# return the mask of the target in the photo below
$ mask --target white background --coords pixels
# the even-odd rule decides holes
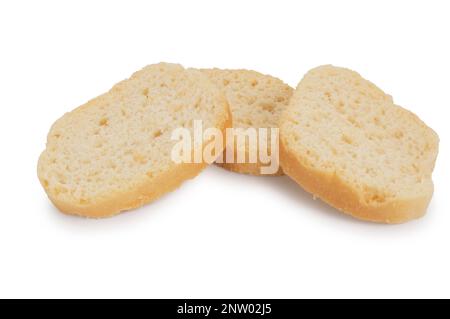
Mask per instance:
[[[273,1],[126,1],[0,1],[0,135],[1,139],[0,280],[0,297],[177,297],[181,298],[208,297],[450,297],[450,248],[449,162],[450,24],[450,3],[446,1]],[[309,69],[322,64],[333,64],[354,69],[392,95],[397,103],[413,111],[438,132],[441,142],[434,175],[435,193],[425,218],[397,226],[370,224],[343,215],[319,201],[315,201],[286,177],[249,177],[211,167],[176,191],[145,207],[110,219],[92,220],[62,215],[51,205],[37,179],[36,164],[51,124],[64,113],[98,95],[143,66],[161,61],[176,62],[188,67],[248,68],[271,74],[294,86]]]

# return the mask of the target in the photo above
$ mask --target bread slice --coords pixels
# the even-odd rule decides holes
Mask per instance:
[[[289,106],[282,116],[280,132],[280,159],[283,170],[306,190],[338,209],[360,219],[376,222],[389,223],[399,223],[423,216],[433,193],[433,185],[431,177],[438,151],[438,136],[414,114],[394,104],[392,98],[357,73],[347,69],[330,66],[321,66],[308,72],[299,84],[292,97]]]
[[[206,69],[202,71],[219,87],[224,90],[226,96],[232,113],[234,127],[246,129],[251,127],[256,128],[279,128],[279,119],[282,111],[286,108],[293,91],[291,87],[280,80],[274,77],[249,70],[234,70]],[[241,173],[256,175],[261,175],[261,166],[267,166],[258,160],[256,163],[236,163],[215,163],[229,170]],[[246,145],[235,145],[236,152],[240,151],[245,152],[247,160],[249,157],[249,149],[250,145],[247,142]],[[269,155],[271,151],[270,138],[267,144]],[[275,175],[282,175],[282,170],[280,168]]]
[[[115,85],[111,90],[68,113],[54,123],[48,135],[46,150],[41,154],[38,164],[38,176],[50,199],[62,212],[92,217],[105,217],[143,205],[178,187],[182,182],[197,175],[208,164],[204,162],[176,164],[171,158],[171,149],[177,141],[171,139],[172,130],[179,127],[184,127],[192,130],[194,120],[203,120],[203,128],[212,127],[223,130],[231,125],[231,118],[225,96],[199,70],[185,69],[179,65],[162,63],[148,66],[133,74],[130,78]]]

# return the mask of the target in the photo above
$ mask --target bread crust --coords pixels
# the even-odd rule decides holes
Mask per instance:
[[[362,220],[380,223],[396,224],[405,222],[423,216],[425,213],[433,193],[433,185],[431,181],[430,191],[417,198],[401,199],[393,200],[374,206],[368,206],[360,199],[360,195],[351,187],[335,174],[329,174],[305,165],[306,161],[299,156],[289,151],[282,139],[280,140],[280,161],[284,172],[303,188],[308,192],[318,197],[328,204],[345,213]]]
[[[263,164],[258,161],[257,163],[221,163],[215,162],[216,165],[221,167],[225,169],[236,173],[252,175],[257,176],[280,176],[284,175],[282,168],[280,166],[277,172],[272,174],[261,174],[261,168],[269,164]]]

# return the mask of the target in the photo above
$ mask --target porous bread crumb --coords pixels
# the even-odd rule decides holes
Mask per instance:
[[[296,89],[289,105],[282,117],[281,132],[281,164],[285,172],[308,190],[339,209],[360,218],[380,222],[402,222],[424,214],[433,190],[431,176],[438,151],[438,138],[435,132],[427,126],[415,115],[409,111],[394,104],[392,98],[357,73],[347,69],[330,66],[322,66],[308,72]]]
[[[249,128],[279,128],[279,120],[282,112],[288,104],[293,91],[293,89],[282,81],[274,77],[250,70],[236,69],[237,70],[209,69],[204,69],[203,71],[211,80],[214,83],[224,91],[229,104],[233,119],[233,127],[246,129]],[[256,175],[260,175],[261,162],[255,163],[222,163],[218,165],[236,172]],[[249,145],[247,142],[243,149],[248,159]],[[267,143],[269,155],[271,151],[270,138]],[[279,169],[275,175],[281,175],[283,170]]]
[[[161,63],[148,66],[134,74],[128,79],[116,84],[109,92],[94,99],[65,115],[54,123],[48,135],[46,150],[41,154],[38,165],[38,177],[50,198],[63,212],[87,216],[100,217],[113,215],[121,211],[139,206],[156,198],[178,186],[183,180],[195,176],[207,164],[175,164],[171,159],[171,150],[176,141],[171,140],[172,129],[183,127],[192,130],[192,119],[203,121],[204,128],[213,127],[223,130],[230,124],[229,110],[224,96],[201,72],[191,69],[186,70],[180,65]]]

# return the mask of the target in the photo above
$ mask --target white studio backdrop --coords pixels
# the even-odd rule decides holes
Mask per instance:
[[[1,166],[2,207],[0,211],[0,297],[109,297],[210,298],[391,297],[450,297],[450,238],[449,171],[445,165],[450,161],[449,147],[450,1],[153,1],[44,1],[1,1],[0,6],[0,123],[2,147]],[[309,69],[322,64],[331,64],[352,68],[393,96],[396,103],[413,111],[439,134],[441,142],[434,175],[435,193],[426,216],[420,220],[393,226],[366,223],[344,216],[303,191],[287,177],[254,177],[235,174],[213,166],[177,190],[154,203],[110,219],[92,220],[62,215],[51,205],[37,179],[36,164],[51,124],[66,112],[102,93],[143,66],[161,61],[174,62],[191,67],[248,68],[278,77],[294,87]]]

